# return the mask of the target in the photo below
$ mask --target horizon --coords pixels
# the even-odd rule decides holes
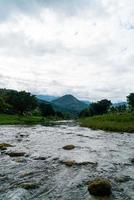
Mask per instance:
[[[27,90],[26,91],[27,92],[28,92],[32,94],[32,95],[39,96],[46,96],[51,97],[58,98],[68,95],[70,95],[76,98],[81,101],[89,101],[90,103],[99,101],[100,100],[105,99],[105,97],[101,99],[91,100],[93,99],[89,98],[88,99],[75,95],[74,95],[70,93],[65,93],[58,96],[59,95],[47,94],[43,93],[45,94],[42,93],[33,93]],[[111,100],[112,103],[116,103],[127,102],[127,99],[113,100],[113,101],[110,99],[107,100]],[[14,90],[16,89],[8,88],[0,88],[1,89]],[[16,90],[19,91],[24,91],[26,90]]]
[[[100,101],[98,100],[103,100],[101,99],[97,99],[96,101],[90,100],[92,99],[87,99],[80,97],[78,97],[72,94],[64,94],[60,96],[50,95],[52,94],[48,95],[50,94],[33,94],[36,96],[41,96],[39,95],[44,96],[53,97],[58,98],[68,95],[70,95],[76,98],[81,101],[89,101],[90,103]],[[111,101],[112,103],[116,103],[127,102],[127,100],[117,100],[119,101],[114,100],[116,101]],[[108,100],[110,100],[109,98]],[[104,98],[103,97],[103,99],[104,99]]]
[[[112,1],[114,0],[74,0],[70,1],[62,0],[33,0],[29,1],[23,0],[9,0],[5,1],[0,1],[0,88],[12,88],[15,90],[24,90],[36,94],[45,94],[55,96],[62,96],[66,94],[71,94],[77,98],[94,101],[106,98],[114,102],[125,101],[126,97],[129,93],[134,92],[134,81],[133,76],[134,72],[133,61],[133,53],[134,49],[132,41],[134,40],[134,33],[133,0],[128,1],[124,0]]]

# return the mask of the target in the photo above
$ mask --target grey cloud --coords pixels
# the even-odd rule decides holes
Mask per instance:
[[[23,89],[27,90],[33,93],[45,93],[57,95],[62,95],[66,93],[71,93],[80,98],[81,97],[92,100],[98,100],[102,98],[117,99],[124,99],[127,94],[134,89],[133,85],[134,81],[133,76],[134,70],[133,65],[134,61],[132,40],[133,42],[133,24],[127,28],[119,25],[117,14],[110,9],[110,18],[106,17],[110,3],[107,8],[102,4],[108,0],[23,0],[4,0],[0,2],[0,31],[0,87],[4,87],[22,90]],[[123,3],[127,6],[126,0],[118,0]],[[19,13],[24,15],[17,19]],[[43,12],[46,7],[48,12]],[[123,15],[127,16],[127,10]],[[15,15],[15,19],[11,18]],[[3,21],[7,19],[9,21]],[[114,3],[116,8],[116,3]]]
[[[39,4],[41,0],[33,0],[29,1],[25,0],[7,0],[5,1],[0,1],[0,19],[1,21],[6,20],[11,17],[16,15],[18,13],[22,13],[35,16],[37,12],[38,14],[41,8],[40,4]]]
[[[103,5],[101,0],[71,0],[72,1],[66,0],[43,0],[42,3],[43,3],[50,8],[64,12],[64,13],[69,15],[73,15],[80,12],[82,13],[84,8],[90,12],[97,12],[95,13],[99,12],[101,15],[103,11],[104,13],[104,10]]]
[[[72,15],[70,16],[77,14],[82,13],[85,8],[88,12],[101,15],[106,14],[103,5],[102,0],[70,0],[72,1],[66,0],[29,0],[31,1],[25,0],[7,0],[5,1],[0,1],[0,21],[6,20],[16,15],[16,14],[23,13],[27,15],[29,15],[37,17],[40,12],[43,8],[48,8],[55,11],[60,13],[60,12],[65,15]]]

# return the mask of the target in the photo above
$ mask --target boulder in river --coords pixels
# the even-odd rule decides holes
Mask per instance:
[[[25,152],[7,152],[6,154],[10,156],[11,157],[20,157],[25,155]]]
[[[112,194],[112,190],[111,183],[106,179],[98,178],[94,180],[89,183],[88,187],[88,191],[89,191],[91,195],[98,196],[102,196],[100,197],[106,196],[110,196],[111,192]]]
[[[63,149],[66,150],[71,150],[75,148],[76,147],[72,144],[71,144],[64,146]]]

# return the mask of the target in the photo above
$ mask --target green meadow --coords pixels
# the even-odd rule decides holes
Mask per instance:
[[[80,123],[81,126],[90,128],[95,130],[98,129],[105,130],[105,131],[122,132],[130,132],[130,133],[134,132],[134,112],[128,113],[130,112],[125,112],[123,113],[110,113],[102,115],[95,116],[91,117],[88,117],[79,119]]]
[[[58,119],[54,118],[45,118],[41,116],[24,116],[14,115],[0,114],[0,125],[26,125],[24,124],[29,125],[34,125],[38,124],[47,125],[51,124],[56,120]]]

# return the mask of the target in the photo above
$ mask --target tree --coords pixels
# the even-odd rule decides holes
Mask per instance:
[[[117,111],[119,112],[123,112],[127,110],[127,106],[124,104],[125,105],[121,105],[117,106]]]
[[[58,111],[56,112],[56,116],[62,119],[64,119],[64,116],[62,112]]]
[[[8,105],[9,103],[12,107],[14,112],[19,114],[22,115],[25,113],[23,112],[31,111],[37,107],[37,100],[35,96],[30,94],[30,93],[23,91],[18,92],[16,91],[10,91],[8,94],[7,99]]]
[[[101,115],[108,112],[109,109],[112,104],[111,101],[107,100],[108,99],[104,99],[97,102],[94,102],[90,104],[89,108],[82,111],[79,116],[81,117],[85,117],[97,115]]]
[[[107,113],[109,109],[112,104],[110,100],[104,99],[100,101],[98,101],[98,103],[100,107],[100,108],[101,111],[100,111],[103,115],[103,113]]]
[[[107,100],[108,99],[104,99],[102,100],[101,100],[97,102],[91,104],[90,107],[90,111],[92,114],[93,115],[100,115],[108,112],[109,109],[112,104],[111,101]]]
[[[41,113],[41,115],[45,117],[50,116],[55,116],[55,112],[52,106],[50,105],[52,104],[46,103],[40,103],[39,106]]]
[[[89,108],[85,108],[87,109],[82,110],[79,115],[80,118],[84,117],[88,117],[93,115],[92,110]]]
[[[0,113],[6,112],[5,111],[7,107],[7,105],[2,97],[0,95]]]
[[[130,93],[127,97],[127,102],[131,111],[134,111],[134,93]]]
[[[111,112],[113,113],[117,112],[117,108],[113,106],[111,106],[110,111]]]

